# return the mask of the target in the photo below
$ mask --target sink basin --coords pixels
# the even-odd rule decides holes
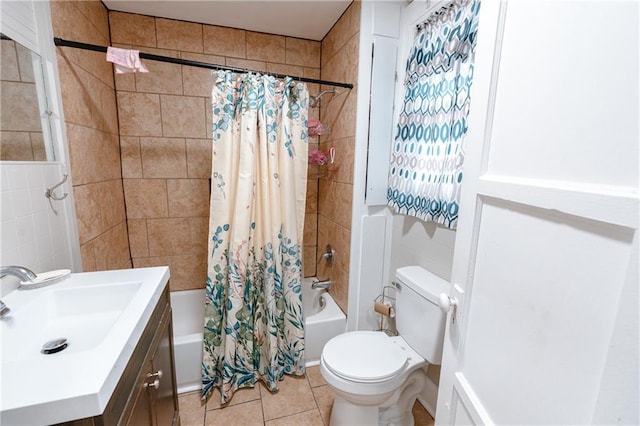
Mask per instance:
[[[158,267],[73,274],[63,281],[43,288],[13,291],[2,299],[11,309],[11,313],[0,320],[0,425],[24,424],[45,424],[60,423],[102,414],[150,317],[168,282],[169,272],[168,267]],[[66,338],[69,346],[58,352],[47,355],[41,352],[44,343],[58,338]]]
[[[9,326],[2,329],[2,358],[4,362],[40,357],[43,344],[54,339],[66,338],[68,346],[64,351],[68,353],[90,350],[102,343],[105,337],[122,313],[132,301],[142,285],[140,281],[69,287],[58,287],[54,285],[35,295],[32,290],[28,290],[33,299],[20,310],[13,309],[13,314],[4,322]]]

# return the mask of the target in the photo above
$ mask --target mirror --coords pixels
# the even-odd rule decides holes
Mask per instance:
[[[5,35],[0,35],[0,161],[45,161],[54,159],[51,141],[44,82],[43,78],[42,63],[40,56]]]

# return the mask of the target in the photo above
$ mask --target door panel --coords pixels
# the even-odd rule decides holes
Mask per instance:
[[[575,422],[589,424],[591,413],[583,409],[594,404],[616,314],[610,307],[616,306],[624,280],[633,232],[629,229],[545,210],[489,199],[483,203],[474,275],[473,294],[469,308],[462,372],[475,392],[482,396],[484,406],[497,424],[517,424],[524,418],[532,424],[543,424],[549,413],[539,407],[551,406],[562,400],[562,410],[553,417],[560,424]],[[567,389],[572,389],[571,395],[567,395]]]
[[[510,1],[507,6],[499,74],[497,86],[488,170],[490,174],[535,178],[541,177],[576,182],[619,185],[637,185],[639,147],[637,142],[639,109],[637,102],[631,101],[639,92],[638,63],[628,57],[640,50],[638,32],[638,2],[620,2],[598,1],[585,2],[565,1],[554,2],[552,6],[539,1]]]
[[[536,1],[500,2],[484,1],[481,7],[474,79],[466,147],[465,170],[450,296],[458,298],[459,304],[455,324],[450,313],[446,334],[436,424],[590,424],[602,418],[610,422],[636,424],[640,422],[637,406],[640,370],[638,356],[638,291],[639,165],[638,22],[639,2],[542,2]]]

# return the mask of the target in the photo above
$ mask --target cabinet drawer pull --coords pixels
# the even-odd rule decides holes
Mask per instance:
[[[145,382],[143,386],[146,388],[152,387],[156,389],[156,390],[159,389],[160,384],[160,380],[159,379],[155,379],[152,383]]]

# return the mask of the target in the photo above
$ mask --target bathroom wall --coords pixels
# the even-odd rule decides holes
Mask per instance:
[[[131,264],[127,232],[118,133],[118,122],[112,65],[106,62],[102,53],[63,47],[57,49],[57,59],[73,185],[79,240],[84,271],[130,268]],[[108,13],[101,1],[52,1],[50,5],[54,36],[66,39],[101,45],[110,45]]]
[[[1,88],[0,109],[0,161],[46,161],[46,156],[36,88],[34,72],[30,50],[12,40],[2,40],[0,51],[2,55],[2,63],[0,81]]]
[[[336,151],[336,162],[327,175],[319,179],[318,198],[318,257],[328,243],[335,249],[334,265],[329,269],[324,262],[318,265],[318,278],[331,278],[333,284],[330,291],[343,311],[347,314],[348,306],[348,298],[352,205],[356,107],[358,71],[359,39],[361,2],[355,0],[322,41],[321,77],[325,80],[353,83],[355,87],[351,90],[336,88],[337,94],[324,96],[321,101],[321,122],[331,127],[331,134],[320,137],[320,150],[327,151],[332,145]],[[323,86],[321,90],[332,89],[328,86]]]
[[[134,267],[169,265],[172,273],[171,290],[203,288],[205,283],[209,211],[209,179],[211,175],[211,119],[210,94],[213,83],[211,70],[151,61],[144,61],[151,73],[116,75],[115,80],[120,128],[120,143],[129,240]],[[320,43],[312,41],[235,29],[112,11],[109,15],[112,44],[117,47],[134,48],[148,53],[263,71],[320,78]],[[308,190],[305,235],[305,275],[315,275],[314,257],[309,254],[315,247],[317,192],[313,179]],[[317,93],[317,87],[309,87],[312,94]]]

